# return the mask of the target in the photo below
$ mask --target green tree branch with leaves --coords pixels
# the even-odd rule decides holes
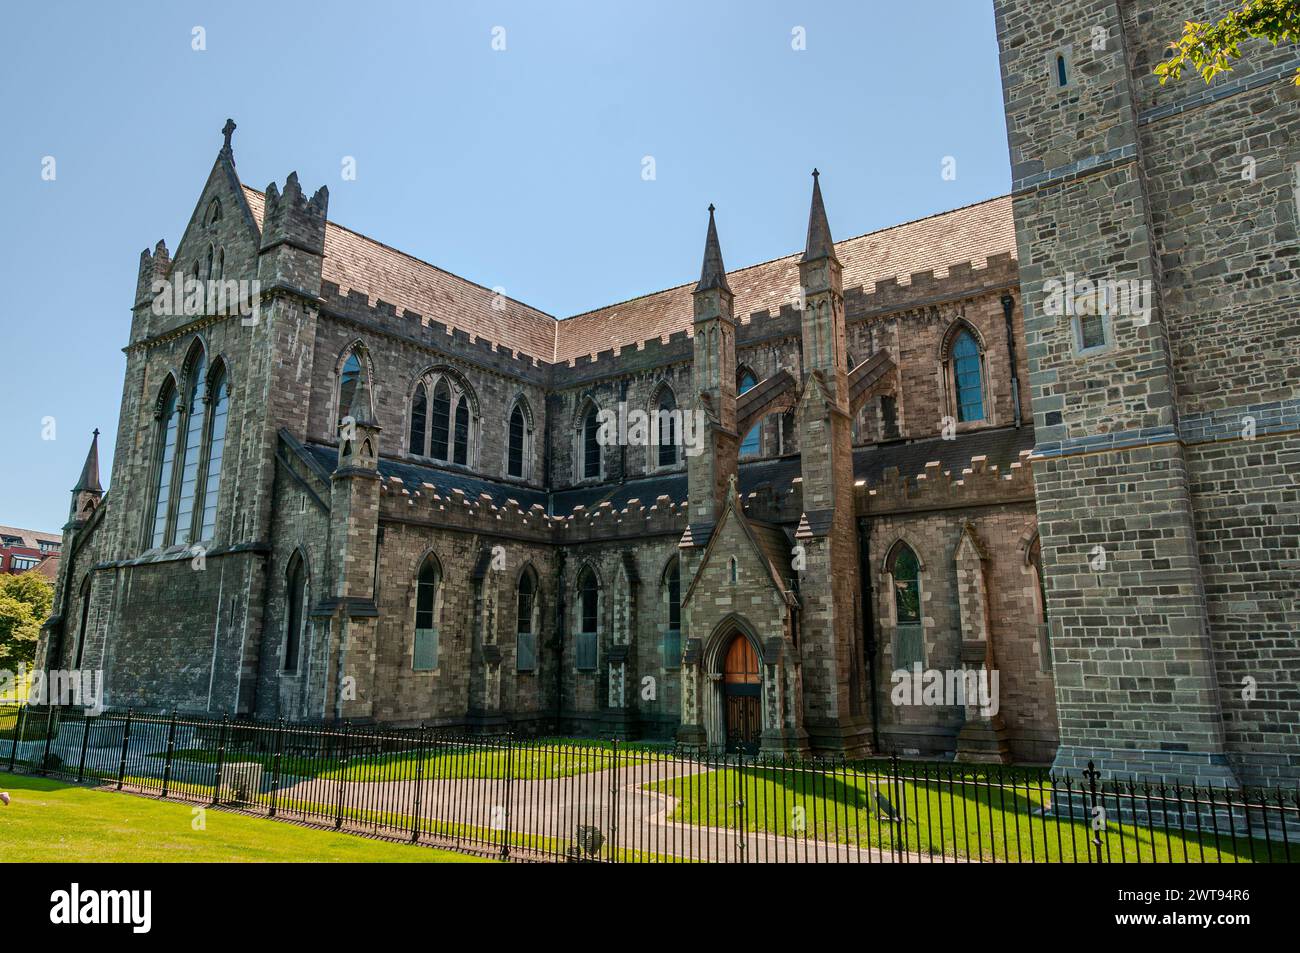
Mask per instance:
[[[1157,66],[1154,71],[1163,86],[1169,79],[1178,80],[1184,68],[1191,68],[1200,73],[1207,85],[1218,74],[1231,71],[1233,62],[1241,57],[1240,44],[1250,39],[1267,39],[1275,45],[1300,41],[1300,0],[1245,0],[1239,10],[1234,10],[1213,23],[1185,22],[1182,36],[1171,44],[1172,55]],[[1296,84],[1300,86],[1300,70],[1297,70]]]
[[[20,663],[29,664],[33,661],[40,629],[52,609],[53,585],[38,572],[34,570],[18,575],[0,576],[0,669],[16,670]]]

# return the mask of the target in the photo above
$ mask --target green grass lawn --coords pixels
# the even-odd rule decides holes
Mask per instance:
[[[890,788],[887,778],[869,779],[853,774],[798,774],[774,768],[733,768],[645,785],[647,789],[668,793],[679,800],[670,816],[673,820],[738,829],[743,795],[745,829],[789,836],[926,854],[1001,860],[1088,862],[1092,830],[1084,821],[1045,819],[1036,812],[1050,796],[1050,787],[1039,792],[1036,783],[1007,790],[972,782],[940,786],[918,779]],[[1207,819],[1203,831],[1144,831],[1112,821],[1102,836],[1102,854],[1111,862],[1128,861],[1251,862],[1285,858],[1286,848],[1279,842],[1250,841],[1238,834],[1235,843],[1226,828],[1216,836]],[[875,794],[879,793],[907,816],[902,826],[882,819]],[[1290,861],[1300,861],[1300,845],[1290,846]]]
[[[133,862],[464,862],[478,859],[447,851],[384,842],[342,833],[314,830],[270,820],[211,810],[205,811],[205,830],[193,830],[194,806],[71,785],[47,779],[0,772],[0,790],[8,791],[13,801],[6,807],[0,804],[0,856],[7,862],[86,861]]]
[[[583,742],[578,744],[537,746],[518,743],[508,754],[506,749],[478,750],[448,748],[426,751],[423,757],[424,778],[502,779],[512,767],[514,779],[524,781],[569,777],[615,768],[615,753],[605,742]],[[363,753],[350,757],[345,768],[337,756],[290,755],[281,757],[281,777],[312,778],[366,782],[415,780],[421,758],[418,750]],[[617,755],[617,765],[621,767],[672,756],[667,752],[644,748],[623,749],[621,745]],[[258,762],[268,771],[273,770],[274,756],[263,752],[251,753],[227,749],[224,762]],[[174,751],[174,760],[214,764],[216,753],[202,748]],[[162,762],[166,752],[158,752],[150,756]]]

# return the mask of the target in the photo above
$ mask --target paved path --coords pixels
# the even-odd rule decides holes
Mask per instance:
[[[344,803],[364,819],[399,829],[408,829],[418,809],[423,829],[435,833],[462,833],[498,841],[505,826],[508,796],[511,841],[555,853],[576,846],[581,828],[596,828],[605,842],[604,857],[616,849],[623,859],[734,862],[929,862],[932,858],[914,853],[899,854],[877,848],[749,831],[742,836],[736,828],[707,827],[670,819],[678,800],[664,792],[647,790],[645,786],[707,772],[711,768],[688,761],[663,760],[649,765],[637,764],[562,778],[533,781],[489,779],[426,779],[417,788],[417,782],[344,782]],[[281,803],[337,804],[339,781],[312,779],[293,782],[281,787]],[[716,804],[719,814],[728,806]]]

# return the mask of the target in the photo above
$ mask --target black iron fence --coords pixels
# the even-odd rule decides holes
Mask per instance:
[[[1226,788],[1104,780],[1091,767],[1077,776],[1050,777],[1043,771],[898,761],[799,761],[685,753],[669,747],[629,742],[453,734],[445,731],[313,726],[124,712],[86,716],[79,710],[0,706],[0,767],[147,794],[518,859],[641,862],[1284,862],[1300,857],[1300,788],[1245,791]]]

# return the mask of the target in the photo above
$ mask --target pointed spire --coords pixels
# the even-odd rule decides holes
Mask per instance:
[[[701,277],[694,291],[699,292],[717,288],[731,292],[726,277],[726,272],[722,257],[714,216],[715,207],[711,203],[709,207],[709,221]]]
[[[808,262],[828,257],[838,261],[830,231],[819,183],[819,172],[815,168],[812,173],[814,181],[805,252],[801,260]]]
[[[102,488],[100,483],[98,453],[98,443],[99,429],[93,431],[92,443],[85,461],[79,480],[73,489],[73,493],[84,491],[102,493]]]

